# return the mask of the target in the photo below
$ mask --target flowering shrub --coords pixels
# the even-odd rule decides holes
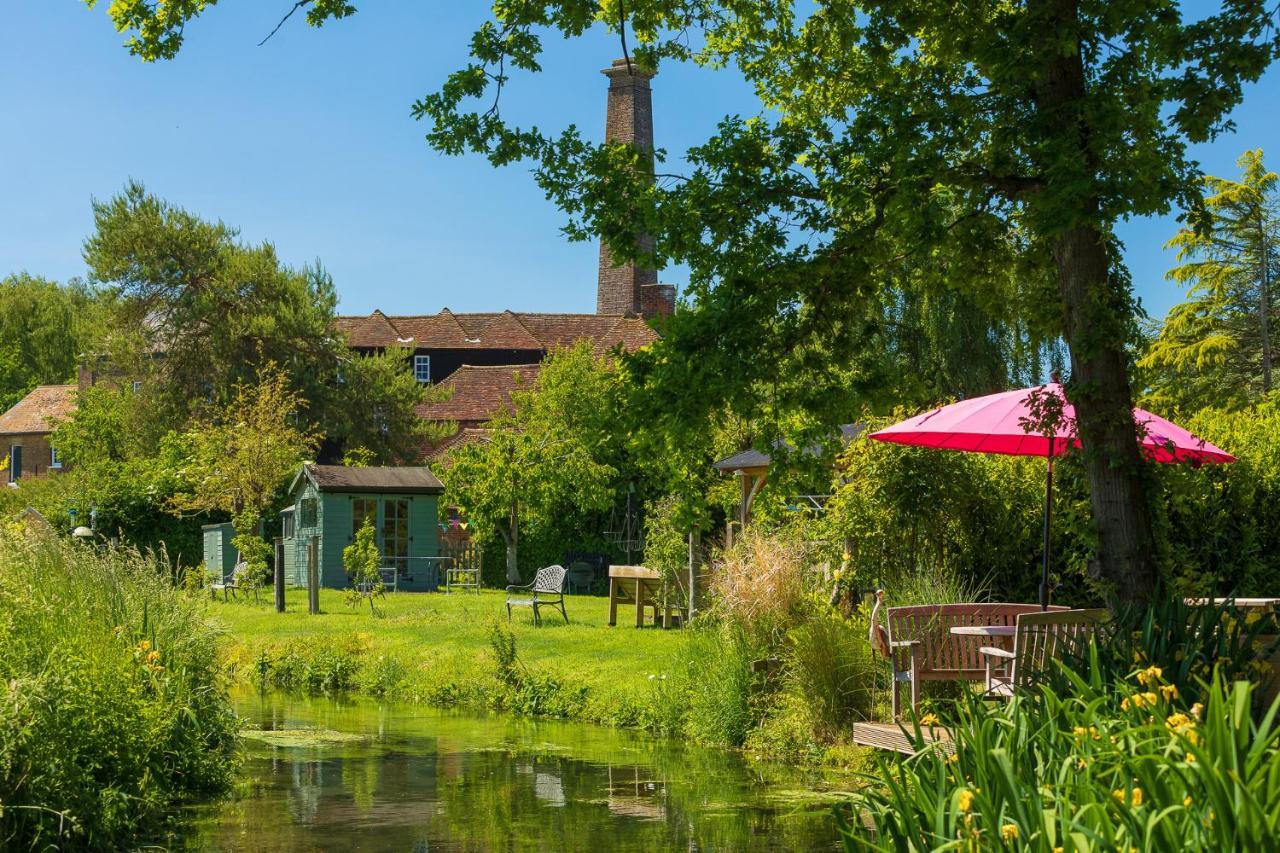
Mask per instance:
[[[1048,687],[1022,695],[994,711],[976,700],[962,706],[951,728],[955,752],[929,745],[918,731],[915,756],[880,761],[865,790],[852,801],[856,817],[843,823],[847,850],[1033,850],[1056,851],[1113,850],[1254,850],[1275,848],[1276,815],[1280,815],[1280,731],[1271,712],[1256,723],[1250,713],[1251,685],[1246,682],[1229,683],[1215,675],[1205,689],[1206,701],[1186,707],[1179,690],[1157,665],[1140,668],[1122,683],[1104,687],[1096,662],[1086,676],[1073,675],[1073,692],[1065,696]]]

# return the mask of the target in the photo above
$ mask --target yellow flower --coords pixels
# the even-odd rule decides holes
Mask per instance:
[[[956,807],[962,812],[968,813],[971,810],[974,798],[973,792],[967,789],[962,789],[957,793]]]
[[[1171,730],[1180,731],[1184,728],[1192,724],[1192,720],[1186,715],[1182,713],[1175,713],[1166,718],[1166,724]]]
[[[1129,697],[1124,697],[1121,702],[1121,707],[1123,711],[1129,711],[1131,703]]]
[[[1167,701],[1172,701],[1180,696],[1177,686],[1173,684],[1168,684],[1160,687],[1159,690],[1166,702]]]
[[[141,640],[137,645],[138,651],[145,653],[150,649],[151,645],[150,641],[146,640]]]
[[[951,753],[946,759],[946,764],[951,765],[958,763],[959,757],[957,753]]]
[[[1001,838],[1006,842],[1010,842],[1018,839],[1019,835],[1018,825],[1010,823],[1002,826],[1001,831]]]
[[[1244,621],[1247,626],[1252,626],[1262,619],[1261,613],[1255,610],[1251,610],[1246,616]]]
[[[1133,788],[1129,793],[1122,789],[1113,790],[1112,794],[1113,798],[1122,806],[1128,803],[1135,808],[1141,806],[1143,801],[1143,794],[1140,788]]]
[[[921,726],[936,726],[939,721],[935,713],[926,713],[918,719]]]
[[[161,656],[159,650],[154,650],[149,652],[146,659],[150,662],[154,662],[158,660]]]
[[[1184,797],[1183,803],[1184,807],[1189,808],[1192,804],[1192,798],[1188,795]]]
[[[1203,712],[1203,704],[1199,702],[1193,704],[1191,711],[1191,716],[1197,720],[1200,719]]]
[[[1162,676],[1162,668],[1153,665],[1141,671],[1137,675],[1137,680],[1142,684],[1146,686],[1153,686],[1159,682]]]
[[[1059,846],[1057,846],[1053,848],[1053,853],[1063,853],[1063,847]]]

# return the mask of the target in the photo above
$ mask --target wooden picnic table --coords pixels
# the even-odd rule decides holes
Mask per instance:
[[[682,609],[672,605],[667,597],[662,576],[658,571],[637,565],[614,565],[609,568],[609,626],[616,626],[618,603],[635,603],[635,627],[643,627],[646,607],[652,608],[654,624],[671,627],[673,612]]]

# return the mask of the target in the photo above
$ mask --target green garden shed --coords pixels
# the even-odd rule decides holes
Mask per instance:
[[[394,570],[397,590],[435,590],[439,582],[438,499],[445,489],[428,467],[354,467],[309,464],[302,467],[289,488],[293,504],[281,513],[286,582],[306,586],[309,548],[314,538],[321,587],[344,588],[349,586],[341,554],[367,519],[374,525],[384,568]]]
[[[206,573],[221,579],[232,575],[239,554],[231,541],[236,534],[232,524],[228,522],[216,524],[202,525],[203,559]]]

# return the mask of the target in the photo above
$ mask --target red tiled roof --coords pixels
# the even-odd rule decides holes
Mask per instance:
[[[23,434],[52,432],[57,422],[70,416],[76,409],[76,385],[48,385],[37,387],[0,417],[0,434]]]
[[[558,346],[570,346],[584,339],[590,340],[598,355],[620,344],[630,351],[657,340],[657,334],[643,319],[618,315],[518,313],[511,312],[454,314],[446,308],[434,315],[388,316],[377,311],[366,317],[347,316],[337,318],[337,330],[347,335],[349,345],[359,348],[401,346],[429,349],[511,349],[550,350]]]
[[[432,420],[478,423],[488,421],[500,411],[509,407],[513,390],[532,388],[539,371],[539,365],[478,366],[463,365],[440,384],[453,390],[452,396],[446,401],[421,405],[416,410],[419,417]]]

